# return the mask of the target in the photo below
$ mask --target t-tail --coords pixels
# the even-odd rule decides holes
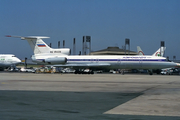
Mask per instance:
[[[26,37],[18,36],[12,36],[9,35],[5,37],[10,37],[21,38],[23,40],[27,40],[35,55],[38,54],[56,54],[60,55],[58,54],[68,55],[70,54],[70,50],[69,48],[65,48],[55,49],[49,47],[42,39],[49,38],[51,37],[37,36],[30,36]]]

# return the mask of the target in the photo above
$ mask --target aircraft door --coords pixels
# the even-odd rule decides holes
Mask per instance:
[[[98,57],[96,60],[96,63],[100,62],[99,61]]]
[[[117,60],[117,64],[120,68],[121,66],[121,59],[119,57]]]
[[[90,61],[92,64],[94,60],[92,57]]]
[[[143,59],[139,58],[139,63],[140,69],[142,66],[142,60]]]
[[[0,57],[0,63],[4,64],[5,58],[6,57]]]
[[[122,64],[121,63],[121,59],[119,57],[117,60],[118,65]]]

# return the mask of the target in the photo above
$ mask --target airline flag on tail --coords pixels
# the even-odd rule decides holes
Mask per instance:
[[[37,44],[38,47],[46,47],[46,45],[44,44]]]

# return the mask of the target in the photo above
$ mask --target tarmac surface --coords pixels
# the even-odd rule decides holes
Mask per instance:
[[[61,120],[70,120],[74,119],[79,120],[120,120],[118,119],[133,120],[180,120],[180,76],[158,75],[141,75],[127,74],[123,75],[117,74],[100,74],[88,75],[62,74],[44,74],[22,73],[8,73],[2,72],[0,75],[0,120]]]

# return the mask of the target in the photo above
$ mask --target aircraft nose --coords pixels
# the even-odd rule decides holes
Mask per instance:
[[[178,63],[176,63],[176,67],[180,68],[180,64]]]
[[[21,60],[17,58],[16,62],[17,61],[19,63],[21,63]]]

